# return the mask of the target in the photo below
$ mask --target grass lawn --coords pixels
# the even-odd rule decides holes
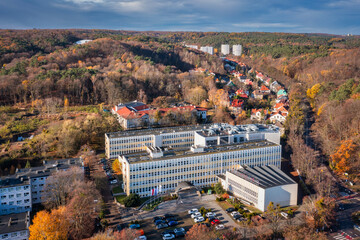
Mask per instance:
[[[219,201],[221,202],[217,202],[219,206],[220,206],[225,210],[231,207],[235,207],[234,206],[226,201]]]
[[[113,193],[115,194],[119,193],[123,193],[124,192],[122,188],[120,187],[122,186],[117,186],[113,188],[112,189]]]
[[[128,195],[120,195],[115,197],[117,201],[118,202],[122,204],[124,204],[123,201],[127,196]]]

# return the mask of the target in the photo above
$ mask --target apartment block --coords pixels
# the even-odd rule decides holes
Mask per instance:
[[[201,46],[200,49],[200,51],[202,51],[209,54],[213,55],[214,53],[214,48],[211,46]]]
[[[233,55],[236,56],[241,56],[242,52],[242,45],[233,45],[232,51],[233,49]]]
[[[74,166],[83,167],[83,162],[81,158],[74,158],[70,159],[66,159],[50,161],[44,161],[42,166],[22,169],[18,169],[15,174],[1,178],[0,183],[0,215],[25,212],[32,210],[32,205],[44,202],[43,201],[43,191],[46,179],[54,172],[59,171],[64,171]]]
[[[228,55],[230,52],[230,46],[227,44],[222,44],[221,47],[221,53],[224,55]]]
[[[271,201],[276,205],[278,204],[282,207],[293,205],[297,205],[297,199],[298,187],[297,183],[283,172],[275,165],[270,164],[266,166],[252,166],[250,165],[242,166],[238,169],[228,170],[225,174],[217,176],[218,177],[224,188],[229,192],[240,198],[244,201],[255,206],[257,208],[262,211],[266,211],[268,205]]]
[[[281,151],[279,130],[276,126],[256,125],[246,125],[232,126],[228,124],[214,124],[192,131],[192,141],[188,141],[188,145],[181,148],[173,148],[170,146],[153,146],[149,145],[144,147],[144,151],[119,155],[118,159],[122,164],[124,190],[127,194],[136,193],[142,196],[147,196],[151,194],[151,190],[157,186],[161,185],[164,191],[170,191],[175,189],[180,182],[190,182],[196,186],[206,186],[217,182],[217,175],[224,174],[228,170],[240,168],[241,165],[256,166],[268,165],[270,164],[280,168],[281,162]],[[170,139],[174,139],[174,132],[167,135]],[[174,140],[171,140],[172,144],[174,144]]]

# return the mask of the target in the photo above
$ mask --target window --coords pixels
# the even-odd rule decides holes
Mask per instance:
[[[16,195],[17,198],[21,197],[21,193],[19,193],[17,194]]]
[[[9,199],[15,198],[14,197],[14,195],[12,193],[10,196],[9,194]]]

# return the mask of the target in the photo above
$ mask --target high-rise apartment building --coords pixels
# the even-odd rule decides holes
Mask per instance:
[[[242,52],[242,45],[233,45],[233,50],[232,48],[233,52],[233,55],[237,56],[241,56]]]
[[[227,55],[230,54],[230,46],[227,44],[222,44],[221,47],[221,52],[223,55]]]

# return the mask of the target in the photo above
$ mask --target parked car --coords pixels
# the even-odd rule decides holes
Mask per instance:
[[[197,224],[198,223],[205,221],[204,217],[201,216],[199,217],[194,218],[194,220]]]
[[[353,228],[358,231],[360,232],[360,226],[356,225],[354,225]]]
[[[169,225],[165,223],[161,223],[155,226],[157,227],[155,228],[160,229],[167,228],[168,226]]]
[[[220,224],[216,226],[215,229],[217,230],[221,230],[225,229],[225,226],[222,224]]]
[[[169,227],[170,226],[174,226],[178,225],[178,222],[176,221],[172,221],[168,222]]]
[[[343,205],[344,204],[339,204],[339,207],[338,207],[340,211],[343,211],[345,209]]]
[[[174,233],[176,237],[181,237],[185,236],[185,232],[186,233],[184,228],[176,228],[175,230],[174,228]]]
[[[208,216],[208,219],[210,222],[216,219],[214,216],[210,216],[209,218]]]
[[[173,230],[166,230],[160,234],[163,236],[166,234],[173,234],[174,235],[175,234]]]
[[[199,211],[198,210],[198,209],[195,208],[190,210],[189,209],[188,214],[193,214]]]
[[[155,220],[154,224],[157,225],[161,224],[165,224],[166,222],[164,220],[160,219],[156,220]]]
[[[197,212],[193,214],[192,213],[191,218],[201,217],[202,216],[200,212]]]
[[[140,228],[140,224],[132,224],[128,227],[131,229],[135,229]]]
[[[234,212],[231,212],[230,216],[231,215],[232,216],[237,215],[241,214],[240,213],[236,211],[232,211]]]
[[[115,184],[119,182],[115,179],[111,181],[110,180],[110,184]]]
[[[207,214],[206,212],[206,217],[210,217],[211,216],[215,217],[216,215],[216,214],[212,212],[208,212]]]
[[[235,215],[232,217],[236,220],[243,218],[242,217],[242,215],[238,214],[236,215]]]
[[[167,218],[166,220],[168,223],[172,221],[177,221],[177,219],[173,218]]]
[[[175,238],[175,235],[171,234],[166,234],[163,236],[163,240],[171,240]]]
[[[147,240],[147,238],[144,234],[143,236],[140,236],[134,239],[135,240]]]
[[[153,222],[156,222],[158,220],[162,220],[162,218],[158,216],[154,216],[156,217],[153,217]]]
[[[282,214],[280,215],[287,219],[288,218],[288,214],[284,212],[279,213]]]
[[[236,209],[231,207],[231,208],[226,209],[227,212],[230,213],[236,210]]]
[[[220,220],[216,219],[211,222],[212,225],[216,225],[221,223]]]

